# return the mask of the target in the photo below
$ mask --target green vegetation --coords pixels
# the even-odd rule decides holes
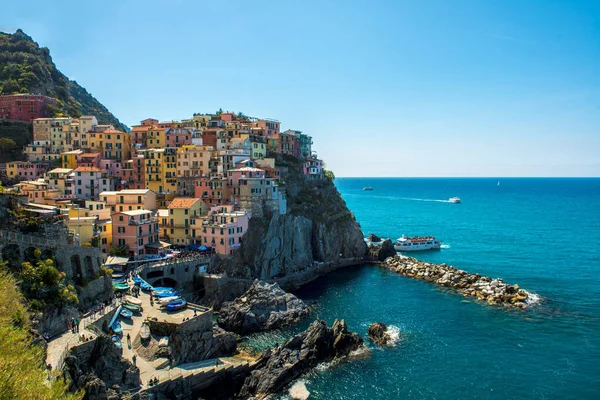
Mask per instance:
[[[335,180],[335,176],[333,172],[333,171],[324,169],[326,170],[323,171],[325,176],[329,181],[333,182]]]
[[[14,271],[20,282],[20,287],[25,297],[30,300],[32,310],[39,311],[43,311],[46,306],[51,305],[55,307],[61,307],[67,304],[78,304],[78,298],[73,286],[65,284],[66,274],[63,272],[59,272],[52,259],[46,260],[39,260],[35,263],[23,262],[19,271]]]
[[[127,257],[129,254],[129,248],[127,245],[117,246],[119,245],[114,245],[109,248],[109,254],[110,256],[114,256]]]
[[[92,115],[96,116],[100,124],[111,124],[121,130],[127,130],[125,126],[104,106],[75,81],[71,81],[57,69],[51,58],[49,49],[42,48],[19,28],[14,34],[0,33],[0,93],[4,94],[25,93],[37,93],[57,98],[57,109],[50,110],[56,115],[68,115],[74,117],[78,117],[82,115]]]
[[[26,159],[22,152],[23,147],[25,146],[33,140],[32,126],[28,123],[0,120],[0,162],[6,162]]]
[[[67,393],[68,384],[60,379],[48,384],[44,360],[45,356],[43,348],[33,342],[30,330],[29,316],[21,295],[16,286],[14,279],[6,272],[4,263],[0,263],[0,399],[43,400],[61,399],[74,400],[83,398],[83,393]]]

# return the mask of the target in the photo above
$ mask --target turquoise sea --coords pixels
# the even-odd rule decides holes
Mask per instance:
[[[496,179],[338,178],[335,183],[366,234],[371,232],[394,239],[402,235],[434,235],[446,245],[440,252],[414,253],[420,259],[447,264],[514,283],[543,297],[540,304],[521,312],[488,306],[443,290],[425,282],[412,280],[373,266],[354,267],[333,273],[296,292],[302,299],[316,301],[315,317],[331,322],[336,318],[344,318],[351,329],[363,335],[371,351],[367,357],[334,365],[323,365],[303,379],[313,399],[600,399],[600,179],[525,179],[506,178]],[[396,346],[380,349],[366,339],[367,326],[376,320],[398,328],[400,335]],[[291,335],[306,328],[307,323],[283,331],[253,335],[247,344],[256,348],[283,341]],[[456,195],[462,199],[462,204],[452,204],[445,200]],[[362,191],[364,186],[372,186],[374,191]]]

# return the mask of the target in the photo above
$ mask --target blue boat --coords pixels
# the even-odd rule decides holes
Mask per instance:
[[[140,285],[141,290],[147,292],[152,290],[154,288],[151,285],[145,282],[141,282]]]
[[[137,276],[134,276],[133,279],[134,284],[137,286],[138,286],[143,282],[142,279]]]
[[[169,291],[173,290],[173,288],[167,287],[155,287],[151,290],[154,292],[160,292]]]
[[[122,333],[122,327],[120,321],[116,320],[111,326],[111,328],[115,334],[119,334]]]
[[[166,307],[165,307],[167,311],[177,311],[183,309],[187,307],[187,302],[182,299],[178,299],[173,301],[166,305]]]
[[[126,308],[123,308],[120,313],[121,316],[125,318],[132,318],[133,314],[134,313],[130,310]]]
[[[178,294],[178,292],[174,290],[169,290],[171,291],[163,291],[155,293],[154,294],[155,297],[157,298],[161,298],[177,296]]]

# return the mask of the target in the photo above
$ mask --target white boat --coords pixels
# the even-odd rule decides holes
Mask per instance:
[[[401,252],[416,251],[431,250],[437,250],[441,248],[441,242],[437,241],[434,236],[420,237],[407,237],[404,235],[398,239],[394,245],[394,250]]]
[[[460,198],[456,197],[449,198],[449,202],[457,204],[461,203],[461,202]]]

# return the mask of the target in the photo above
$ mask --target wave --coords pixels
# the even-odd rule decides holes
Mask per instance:
[[[448,203],[452,203],[448,200],[438,199],[416,198],[409,197],[387,196],[369,196],[369,198],[385,199],[394,200],[403,200],[414,201],[431,202]],[[345,194],[344,196],[356,197],[360,196],[363,197],[361,195],[355,194]]]
[[[528,306],[536,304],[540,302],[542,298],[538,295],[537,294],[528,292],[528,297],[526,301],[525,301]]]
[[[447,244],[442,244],[440,248],[443,249],[447,249],[451,248],[451,245]]]
[[[310,393],[307,389],[305,380],[297,380],[292,386],[289,390],[289,395],[290,395],[292,399],[305,400],[309,398],[310,394]]]
[[[396,326],[390,324],[387,328],[386,333],[388,333],[390,337],[388,344],[391,346],[396,346],[398,342],[399,342],[401,337],[401,333],[400,329]]]

